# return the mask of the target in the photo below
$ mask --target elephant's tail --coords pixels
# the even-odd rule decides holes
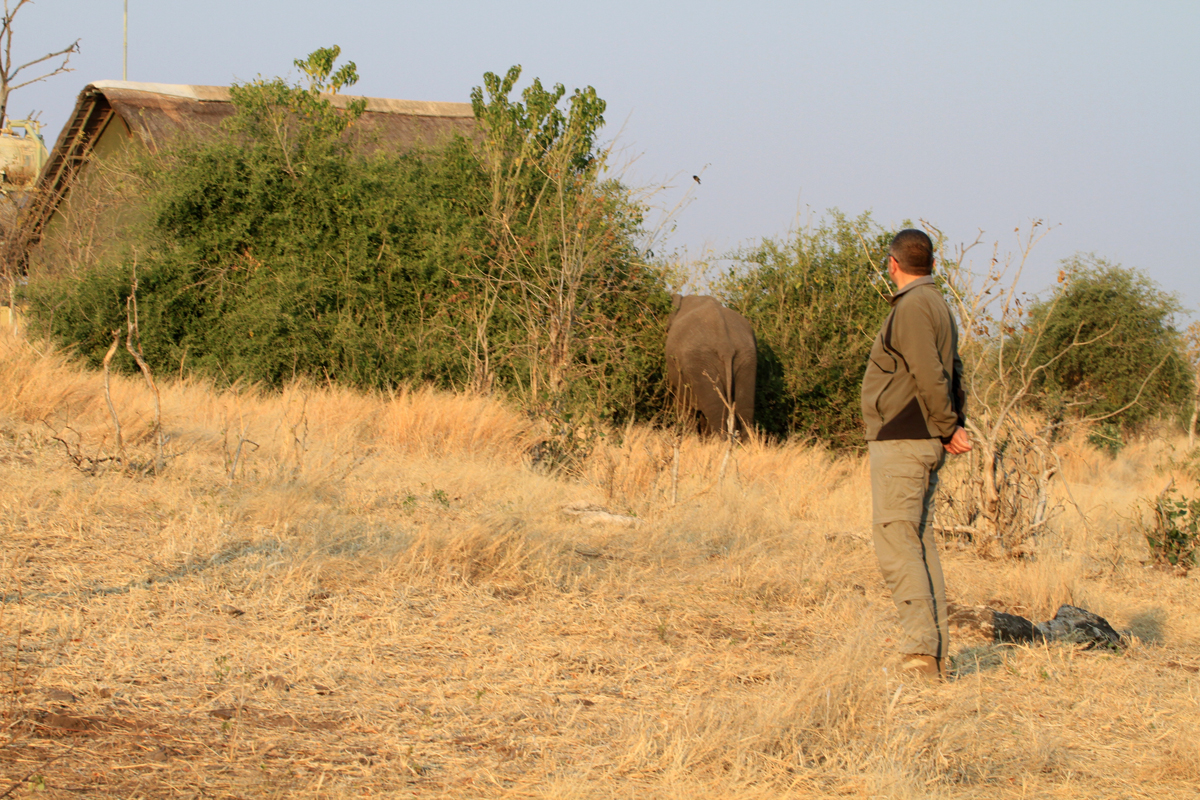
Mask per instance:
[[[724,424],[721,432],[722,436],[732,436],[737,424],[737,417],[735,403],[736,396],[734,389],[735,374],[734,373],[733,354],[729,353],[725,357],[724,371],[725,375],[724,399],[725,407],[722,419]]]

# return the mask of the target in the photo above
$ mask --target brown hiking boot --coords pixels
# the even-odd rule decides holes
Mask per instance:
[[[933,656],[921,654],[907,654],[902,657],[900,668],[903,673],[920,675],[931,680],[940,680],[945,678],[941,661]]]

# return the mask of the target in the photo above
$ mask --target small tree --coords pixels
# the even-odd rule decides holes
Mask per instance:
[[[15,16],[30,0],[18,0],[14,6],[9,0],[4,0],[3,16],[0,20],[0,41],[3,49],[0,55],[0,128],[8,123],[7,105],[11,93],[28,85],[70,70],[68,66],[71,55],[80,51],[78,39],[62,50],[50,53],[21,64],[14,63],[12,52]],[[15,220],[18,216],[23,200],[23,193],[6,193],[3,200],[6,206],[2,214],[4,218],[0,225],[8,229],[0,237],[4,240],[0,247],[0,285],[10,306],[14,304],[17,276],[21,269],[21,256],[25,241],[17,241]],[[61,58],[57,66],[35,77],[17,82],[22,71]]]
[[[982,554],[1020,555],[1027,539],[1042,530],[1048,519],[1049,483],[1057,472],[1057,461],[1050,442],[1054,430],[1038,427],[1024,416],[1036,382],[1046,365],[1033,364],[1033,351],[1040,340],[1040,331],[1025,329],[1027,298],[1016,289],[1034,246],[1047,232],[1040,221],[1034,221],[1027,235],[1017,231],[1018,253],[1003,255],[995,245],[985,274],[973,274],[966,266],[968,254],[980,244],[980,238],[948,254],[940,231],[932,230],[941,249],[944,283],[958,321],[967,395],[967,427],[975,445],[967,458],[956,460],[944,479],[938,528],[944,532],[971,537]],[[1088,344],[1074,339],[1070,348]]]
[[[1180,307],[1175,297],[1162,291],[1140,271],[1107,262],[1093,255],[1077,255],[1063,261],[1058,283],[1049,297],[1035,302],[1028,308],[1027,329],[1040,331],[1037,343],[1031,348],[1032,364],[1045,367],[1038,376],[1039,405],[1050,417],[1106,418],[1128,429],[1154,416],[1179,412],[1191,396],[1192,382],[1184,341],[1172,322]],[[1070,342],[1097,339],[1093,347],[1069,348]]]
[[[432,342],[431,330],[445,321],[450,284],[445,269],[476,249],[470,211],[480,205],[475,188],[480,180],[469,141],[458,138],[436,154],[377,152],[369,156],[354,144],[354,124],[365,107],[360,100],[338,108],[322,90],[350,86],[355,76],[352,65],[334,69],[337,47],[320,49],[298,64],[310,79],[307,88],[275,78],[230,87],[235,113],[221,130],[179,136],[150,151],[130,156],[128,196],[140,210],[112,247],[76,275],[32,275],[28,290],[41,319],[55,334],[98,360],[108,342],[98,333],[120,324],[135,254],[139,264],[139,301],[145,357],[156,371],[180,371],[184,365],[219,380],[254,380],[277,386],[301,374],[361,386],[388,387],[405,380],[456,380],[456,355],[445,342]],[[443,310],[438,320],[421,317],[423,303]]]
[[[553,419],[568,423],[569,408],[620,418],[632,412],[639,399],[652,393],[668,299],[660,272],[642,259],[635,243],[641,234],[644,210],[622,183],[607,176],[609,151],[596,143],[606,105],[592,87],[575,90],[568,99],[563,84],[547,90],[537,78],[521,92],[520,101],[511,96],[522,70],[515,65],[502,77],[489,72],[471,94],[475,114],[484,129],[479,158],[491,191],[486,220],[492,246],[467,277],[474,289],[477,334],[471,345],[476,370],[475,385],[491,386],[498,370],[529,406],[546,410]]]

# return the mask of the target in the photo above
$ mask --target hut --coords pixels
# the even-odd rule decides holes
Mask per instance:
[[[40,174],[32,200],[18,222],[19,229],[12,241],[20,250],[19,258],[54,258],[53,249],[38,254],[37,245],[58,240],[63,246],[97,248],[120,227],[120,215],[131,210],[96,200],[95,194],[83,190],[97,164],[136,146],[153,148],[187,131],[202,136],[234,113],[229,87],[110,81],[97,81],[83,87],[69,122],[65,125]],[[336,107],[345,107],[354,100],[365,99],[367,108],[355,127],[367,135],[358,138],[370,148],[388,148],[403,151],[419,145],[434,145],[455,135],[473,136],[476,126],[470,103],[430,102],[324,94]]]

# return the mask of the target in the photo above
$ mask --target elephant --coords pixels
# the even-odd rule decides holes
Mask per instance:
[[[728,406],[732,404],[736,417],[735,427],[749,431],[753,423],[757,356],[757,343],[751,323],[737,312],[722,306],[715,298],[708,296],[684,296],[675,293],[672,297],[673,308],[668,323],[665,346],[668,384],[674,396],[677,412],[694,414],[698,410],[703,417],[699,427],[701,433],[725,434],[728,422]]]

